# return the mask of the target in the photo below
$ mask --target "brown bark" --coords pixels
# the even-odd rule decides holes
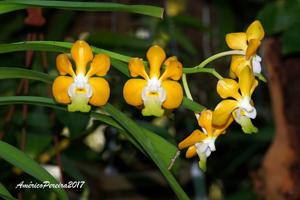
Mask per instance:
[[[266,154],[261,167],[254,176],[254,184],[256,192],[260,198],[271,200],[284,200],[288,199],[292,200],[300,199],[300,161],[299,157],[300,149],[300,81],[300,57],[295,56],[283,57],[281,53],[280,39],[271,38],[266,40],[264,47],[264,58],[265,64],[268,74],[268,83],[272,104],[274,118],[276,126],[276,133],[272,144]]]

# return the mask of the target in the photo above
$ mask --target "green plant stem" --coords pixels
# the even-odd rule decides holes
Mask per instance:
[[[218,53],[206,59],[198,65],[193,68],[203,68],[209,63],[219,58],[230,55],[245,55],[245,52],[240,50],[229,50],[231,51],[227,51],[219,53]]]
[[[185,93],[188,99],[189,99],[193,101],[193,99],[188,85],[186,75],[184,72],[182,76],[182,81]],[[194,113],[197,120],[198,120],[199,114],[195,112]]]
[[[183,71],[185,74],[200,73],[207,73],[211,74],[220,80],[220,79],[224,79],[223,78],[214,68],[184,68]]]

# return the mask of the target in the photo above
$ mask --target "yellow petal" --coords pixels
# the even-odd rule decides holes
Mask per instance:
[[[71,101],[70,96],[69,98],[68,91],[69,87],[73,82],[73,78],[68,76],[58,76],[54,81],[54,82],[52,86],[52,92],[54,97],[57,102],[64,104],[69,104]]]
[[[223,100],[217,105],[213,113],[212,120],[212,124],[215,126],[221,127],[225,125],[228,121],[232,115],[232,111],[237,107],[238,102],[235,100]]]
[[[246,62],[245,56],[239,55],[236,55],[232,56],[230,68],[230,72],[234,73],[230,76],[233,78],[236,78],[237,74],[238,66],[241,65],[241,64]]]
[[[233,121],[234,120],[233,116],[230,116],[226,123],[222,126],[216,127],[214,127],[214,134],[213,132],[214,137],[218,137],[220,134],[224,134],[226,129],[228,128]]]
[[[258,85],[258,81],[255,79],[252,84],[250,91],[250,95],[251,97],[255,89]]]
[[[207,135],[202,132],[199,130],[194,130],[190,135],[178,144],[178,148],[181,150],[185,148],[189,147],[195,144],[196,143],[200,142],[207,138]]]
[[[166,99],[163,103],[163,107],[167,109],[173,109],[179,107],[182,101],[183,97],[183,91],[181,86],[178,82],[174,81],[166,80],[162,82],[162,86],[166,93]]]
[[[108,83],[104,78],[96,77],[90,77],[88,81],[92,88],[93,92],[93,93],[90,99],[89,98],[89,103],[95,106],[102,106],[106,104],[109,98],[110,94],[110,88]]]
[[[147,58],[149,62],[150,66],[150,78],[156,77],[158,79],[160,75],[160,69],[162,64],[166,57],[166,55],[164,51],[160,46],[156,45],[155,45],[150,48],[149,49],[147,53]]]
[[[259,20],[255,20],[252,24],[250,24],[246,31],[247,36],[247,40],[249,41],[253,39],[262,40],[264,36],[264,30],[262,25]]]
[[[198,120],[198,122],[199,126],[203,128],[207,131],[207,135],[210,136],[211,136],[212,132],[212,111],[210,110],[206,110],[202,112],[201,113],[201,114]]]
[[[67,55],[65,53],[63,54],[59,54],[56,58],[56,66],[60,74],[60,75],[64,75],[68,74],[72,76],[76,75],[74,73],[74,69],[73,71],[72,65]]]
[[[238,77],[239,79],[239,85],[241,93],[243,97],[250,97],[250,93],[252,85],[254,80],[254,76],[252,71],[249,66],[247,66],[242,69]]]
[[[91,47],[90,48],[89,44],[82,40],[77,40],[73,45],[71,49],[71,53],[72,57],[76,64],[76,72],[77,76],[79,74],[85,75],[86,71],[87,64],[93,59],[93,55]]]
[[[237,99],[237,100],[240,99],[240,94],[238,93],[239,87],[239,85],[235,80],[231,79],[224,78],[224,79],[218,81],[217,86],[217,91],[220,96],[225,99],[226,98],[231,97]]]
[[[142,59],[138,58],[131,58],[128,64],[128,66],[130,73],[131,76],[134,77],[140,76],[147,80],[149,79],[149,78],[145,70],[144,64]]]
[[[91,64],[90,63],[90,68],[86,76],[89,77],[90,77],[96,74],[96,75],[101,76],[105,76],[110,68],[110,60],[109,56],[108,56],[104,54],[96,54],[94,58]]]
[[[231,49],[242,50],[246,50],[247,46],[247,40],[246,33],[242,32],[237,32],[239,33],[231,33],[227,34],[225,39],[227,44]]]
[[[195,145],[191,146],[187,149],[186,154],[186,158],[191,158],[197,155],[196,147],[194,146]]]
[[[168,58],[165,62],[166,68],[164,72],[160,78],[161,81],[165,80],[169,78],[173,79],[174,80],[179,80],[181,78],[182,74],[182,65],[177,59],[174,55],[173,57]]]
[[[259,40],[255,39],[251,39],[248,43],[248,47],[246,51],[246,59],[249,59],[256,54],[256,52],[261,43]]]
[[[142,91],[145,86],[146,86],[147,82],[146,80],[142,79],[129,79],[125,84],[123,90],[123,95],[126,102],[131,105],[135,106],[139,106],[143,104],[142,95]]]

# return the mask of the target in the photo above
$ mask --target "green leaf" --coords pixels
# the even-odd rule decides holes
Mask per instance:
[[[27,42],[22,42],[7,44],[0,44],[0,53],[6,53],[20,51],[25,51],[30,50],[39,51],[60,52],[69,52],[69,51],[73,44],[68,42],[48,41],[25,41]],[[129,56],[122,55],[111,51],[99,48],[93,47],[93,51],[96,53],[103,53],[108,55],[112,58],[121,61],[125,62],[129,62],[130,58]]]
[[[1,182],[0,184],[0,197],[4,198],[6,200],[16,200],[9,192],[4,186]]]
[[[50,83],[55,79],[47,74],[39,72],[32,70],[24,69],[20,68],[6,67],[0,67],[0,79],[19,78],[24,78],[41,81],[43,82]]]
[[[5,1],[2,1],[0,5],[8,7],[11,6],[10,11],[32,7],[53,8],[71,10],[86,11],[117,12],[125,12],[141,14],[155,17],[162,18],[164,9],[159,7],[154,6],[142,5],[128,5],[116,3],[96,2],[87,2],[65,1],[57,1],[37,0],[9,0]],[[9,12],[9,7],[5,9]]]
[[[164,151],[168,150],[166,146],[162,146],[156,147],[153,142],[154,142],[152,139],[147,137],[147,132],[150,132],[149,131],[139,126],[132,120],[108,103],[104,108],[105,111],[111,114],[112,118],[113,118],[122,125],[124,129],[125,129],[132,134],[132,135],[140,144],[145,150],[151,158],[156,164],[167,180],[179,199],[189,199],[188,197],[169,170],[167,169],[168,163],[164,162],[162,162],[161,155],[159,152],[159,149],[163,149],[163,151]],[[173,154],[174,156],[176,151],[175,150]]]
[[[53,177],[43,168],[37,163],[29,157],[27,155],[16,148],[2,141],[0,141],[0,157],[2,158],[13,165],[21,169],[32,176],[41,181],[48,181],[52,184],[58,184],[57,180]],[[68,199],[68,197],[65,191],[61,188],[53,188],[53,189],[57,194],[59,197],[59,199]]]
[[[0,2],[0,14],[2,14],[18,10],[23,9],[27,8],[25,7],[27,6],[17,4],[9,3]]]

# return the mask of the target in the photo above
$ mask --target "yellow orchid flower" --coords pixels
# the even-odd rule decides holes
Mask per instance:
[[[245,56],[238,55],[232,56],[232,59],[230,69],[230,77],[235,78],[246,65],[251,66],[252,71],[255,75],[260,76],[261,70],[261,57],[256,54],[257,49],[260,45],[265,33],[262,24],[257,20],[250,24],[249,26],[246,31],[247,32],[242,32],[230,33],[226,35],[226,42],[228,46],[232,49],[237,50],[241,50],[245,52]]]
[[[257,114],[255,108],[251,99],[252,94],[257,86],[258,82],[255,78],[249,66],[245,66],[241,71],[238,78],[239,82],[232,79],[225,78],[218,81],[217,87],[217,91],[221,98],[225,99],[220,102],[216,107],[213,113],[213,124],[216,126],[224,126],[231,117],[233,117],[237,123],[241,125],[244,132],[247,133],[257,132],[257,128],[252,125],[251,119],[255,119]]]
[[[168,109],[174,109],[180,106],[183,98],[183,91],[181,85],[176,81],[181,78],[182,74],[182,65],[175,56],[166,59],[166,55],[164,51],[161,47],[155,45],[148,49],[147,58],[149,62],[150,68],[149,74],[146,72],[144,64],[142,59],[138,58],[132,58],[129,63],[129,69],[131,77],[137,77],[139,76],[143,78],[133,78],[128,80],[125,84],[123,90],[123,94],[125,101],[129,104],[133,106],[139,107],[144,106],[142,113],[145,116],[162,116],[164,112],[163,108]],[[165,67],[166,65],[165,71],[161,75],[161,66],[164,61]]]
[[[91,47],[84,41],[78,39],[73,45],[71,49],[71,56],[73,59],[76,66],[76,70],[74,71],[71,62],[66,54],[61,54],[57,56],[56,61],[56,66],[58,70],[60,75],[55,80],[52,87],[53,96],[58,103],[68,104],[68,111],[72,112],[77,111],[85,112],[89,112],[91,108],[90,104],[96,106],[101,106],[106,104],[109,98],[110,94],[110,88],[108,83],[105,79],[97,76],[105,76],[110,68],[110,60],[108,56],[104,54],[98,54],[94,56],[93,55]],[[87,67],[90,69],[86,72]]]
[[[224,134],[225,133],[225,129],[231,124],[233,120],[232,117],[227,120],[226,124],[223,125],[218,127],[213,126],[212,122],[212,118],[213,112],[210,110],[207,110],[203,111],[198,119],[198,123],[202,130],[202,131],[198,129],[193,131],[190,135],[178,144],[178,148],[181,150],[187,148],[186,155],[187,158],[190,158],[196,156],[197,154],[200,160],[199,162],[199,166],[204,172],[206,169],[206,159],[210,156],[211,152],[216,150],[215,145],[215,141],[218,137],[220,134]]]

